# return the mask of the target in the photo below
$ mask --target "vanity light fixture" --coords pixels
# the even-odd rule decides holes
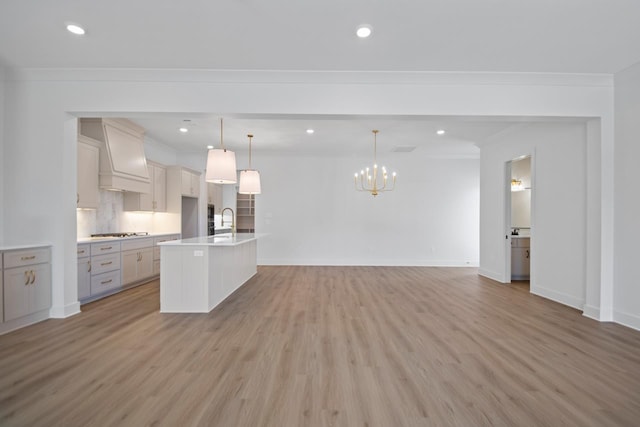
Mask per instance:
[[[83,35],[85,34],[85,30],[81,27],[77,25],[73,24],[68,24],[66,27],[67,30],[72,33],[78,35]]]
[[[223,120],[221,117],[220,122],[220,149],[209,149],[208,154],[206,168],[206,181],[219,184],[234,184],[237,182],[237,178],[235,153],[224,148],[223,137]]]
[[[377,163],[377,136],[378,130],[372,130],[374,137],[374,162],[372,170],[368,167],[358,173],[354,173],[354,182],[356,191],[363,191],[370,192],[375,197],[381,192],[392,191],[394,190],[396,181],[396,172],[392,172],[392,183],[391,187],[387,187],[388,181],[388,173],[384,165],[381,169],[381,178],[379,175],[380,172]]]
[[[238,192],[240,194],[260,194],[261,192],[260,173],[256,170],[252,169],[252,151],[251,146],[253,135],[249,134],[248,136],[249,140],[249,169],[241,170],[240,173],[240,182]]]
[[[511,191],[514,192],[522,191],[525,189],[522,183],[522,181],[514,178],[514,179],[511,180]]]

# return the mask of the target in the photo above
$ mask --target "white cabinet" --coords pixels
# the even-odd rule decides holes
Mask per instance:
[[[3,275],[2,256],[0,256],[0,324],[4,322],[3,305],[4,307],[3,296],[4,292],[3,283]]]
[[[219,184],[207,183],[207,201],[208,205],[214,205],[214,214],[220,214],[222,209],[222,186]]]
[[[90,286],[91,282],[91,269],[90,246],[89,244],[78,245],[77,255],[78,283],[78,299],[81,300],[88,298],[91,294],[91,290]]]
[[[151,193],[144,193],[124,192],[124,211],[139,211],[162,212],[166,212],[166,167],[156,163],[148,162],[147,165],[149,170],[149,174],[151,182]]]
[[[512,238],[511,243],[511,280],[529,280],[530,276],[530,238],[526,237]]]
[[[182,167],[181,174],[181,193],[183,196],[194,197],[199,197],[200,189],[200,174],[196,172],[183,168]]]
[[[5,322],[17,319],[49,309],[51,305],[51,281],[50,248],[35,248],[3,252],[4,267],[3,274],[3,287],[4,301],[3,317]]]
[[[110,241],[106,242],[99,242],[91,244],[90,251],[91,256],[90,261],[90,297],[105,295],[121,288],[120,271],[120,253],[121,243],[118,241]]]
[[[88,138],[80,136],[78,141],[77,152],[77,208],[92,209],[97,209],[99,204],[99,184],[98,180],[99,176],[99,150],[98,146],[90,142]]]
[[[122,267],[122,283],[124,286],[150,278],[154,275],[153,263],[154,259],[153,238],[146,239],[138,239],[131,241],[126,241],[122,243],[121,263]]]

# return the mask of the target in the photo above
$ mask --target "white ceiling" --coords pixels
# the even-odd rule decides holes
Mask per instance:
[[[297,70],[473,71],[592,73],[613,73],[640,61],[640,2],[636,0],[407,0],[390,1],[350,0],[134,0],[87,1],[83,0],[1,0],[0,5],[0,57],[6,64],[22,67],[87,67]],[[369,24],[374,32],[368,40],[357,39],[353,33],[359,24]],[[79,23],[88,33],[82,37],[73,36],[64,29],[67,22]]]
[[[116,68],[292,70],[465,71],[589,73],[614,73],[640,61],[640,0],[409,0],[387,1],[353,0],[206,0],[114,0],[98,2],[82,0],[0,0],[0,64],[18,67],[55,68]],[[382,151],[398,146],[414,146],[437,155],[478,155],[473,141],[480,141],[512,125],[514,120],[428,117],[296,117],[227,117],[224,134],[229,148],[240,149],[247,147],[246,133],[254,133],[255,149],[316,153],[338,150],[355,153],[371,148],[371,129],[380,129],[379,144]],[[151,138],[183,151],[204,151],[208,144],[219,145],[219,118],[210,115],[190,116],[178,114],[130,117],[144,127]],[[354,29],[362,23],[374,28],[370,39],[357,39]],[[80,38],[65,31],[66,23],[79,23],[88,33]],[[185,136],[176,132],[183,119],[192,119],[191,131]],[[434,135],[437,127],[448,131],[444,138]],[[304,132],[310,126],[317,131],[310,136]]]

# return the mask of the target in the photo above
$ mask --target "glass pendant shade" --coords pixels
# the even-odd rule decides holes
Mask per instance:
[[[238,193],[243,194],[260,194],[261,192],[260,173],[256,170],[240,170],[240,181]]]
[[[206,181],[218,184],[235,184],[237,181],[237,174],[235,153],[224,149],[209,149],[206,168]]]

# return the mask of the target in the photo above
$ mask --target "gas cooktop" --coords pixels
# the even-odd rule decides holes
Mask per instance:
[[[149,232],[118,232],[116,233],[109,233],[91,234],[92,239],[93,238],[106,238],[110,237],[117,238],[131,237],[140,236],[148,236]]]

